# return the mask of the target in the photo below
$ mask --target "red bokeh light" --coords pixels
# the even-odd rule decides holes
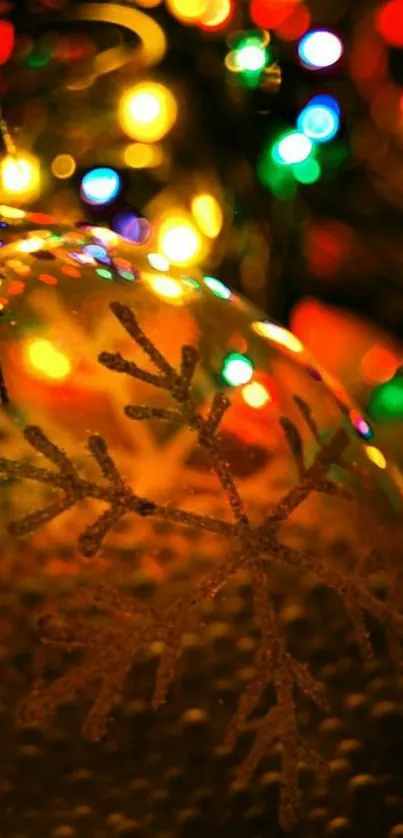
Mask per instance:
[[[354,232],[346,225],[336,221],[327,221],[310,226],[307,232],[304,245],[305,256],[307,260],[309,270],[317,275],[330,278],[338,273],[351,254],[355,241]]]
[[[6,20],[0,20],[0,65],[4,64],[9,58],[13,50],[14,44],[14,28],[11,22]]]
[[[283,40],[297,40],[305,34],[309,28],[311,20],[309,10],[303,5],[298,3],[294,8],[290,15],[283,23],[276,27],[276,34]]]
[[[403,47],[403,0],[389,0],[378,12],[376,18],[377,29],[386,41],[393,46]]]
[[[252,0],[250,10],[250,15],[252,20],[256,25],[270,29],[275,29],[285,23],[291,16],[295,10],[300,5],[298,0]]]
[[[360,365],[360,370],[365,381],[371,384],[376,384],[383,383],[391,379],[395,374],[400,361],[395,354],[383,344],[377,342],[364,356]]]

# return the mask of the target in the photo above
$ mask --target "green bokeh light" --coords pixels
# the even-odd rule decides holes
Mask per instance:
[[[368,408],[369,415],[375,420],[396,419],[402,420],[403,416],[403,376],[396,376],[393,379],[379,386],[373,391]]]
[[[223,364],[222,376],[228,385],[235,386],[245,384],[250,381],[253,374],[253,364],[250,358],[234,351],[226,357]]]

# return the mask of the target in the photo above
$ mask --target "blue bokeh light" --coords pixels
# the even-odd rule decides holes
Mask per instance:
[[[100,167],[91,170],[86,173],[82,179],[80,189],[83,200],[92,205],[103,205],[112,202],[121,190],[121,180],[120,176],[114,169],[107,167]]]
[[[340,108],[338,102],[333,97],[325,95],[320,95],[313,98],[300,113],[297,122],[297,128],[312,140],[320,143],[327,142],[335,137],[340,127]]]

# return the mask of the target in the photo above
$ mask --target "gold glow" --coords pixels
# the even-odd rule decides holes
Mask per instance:
[[[183,23],[189,23],[189,24],[201,21],[203,17],[207,12],[209,7],[209,0],[167,0],[167,5],[172,14]]]
[[[159,296],[169,299],[179,299],[183,294],[183,289],[181,284],[173,278],[166,276],[150,276],[148,279],[149,284],[153,291]]]
[[[55,157],[52,162],[51,167],[54,176],[60,179],[67,179],[73,175],[75,171],[76,167],[76,163],[73,157],[69,154],[60,154]]]
[[[29,198],[35,194],[38,190],[40,181],[39,163],[34,157],[22,155],[16,157],[8,155],[1,161],[0,172],[3,193],[18,198]]]
[[[25,354],[26,364],[42,377],[57,380],[62,380],[68,377],[71,371],[71,365],[67,356],[54,346],[49,340],[43,339],[34,339],[26,345]]]

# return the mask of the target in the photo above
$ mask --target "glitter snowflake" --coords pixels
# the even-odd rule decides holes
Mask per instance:
[[[223,451],[220,424],[231,403],[225,393],[216,393],[205,416],[192,396],[192,382],[199,358],[196,348],[183,346],[179,370],[174,369],[144,333],[130,308],[115,302],[110,308],[130,337],[152,362],[155,372],[150,372],[117,353],[102,352],[98,361],[114,373],[130,376],[171,394],[172,408],[127,405],[124,412],[130,421],[154,420],[187,426],[195,435],[218,479],[231,514],[229,521],[157,503],[135,493],[116,465],[102,436],[90,435],[87,443],[90,457],[103,479],[98,481],[84,477],[68,455],[37,426],[27,426],[23,434],[31,447],[54,467],[50,468],[25,460],[0,459],[0,477],[32,481],[61,492],[57,500],[9,525],[12,535],[28,535],[89,498],[105,504],[106,509],[79,534],[79,546],[84,556],[94,557],[109,533],[125,516],[137,515],[223,535],[231,547],[224,559],[192,587],[191,591],[162,607],[154,607],[134,598],[125,598],[113,588],[100,585],[95,594],[96,603],[113,618],[105,625],[93,627],[85,617],[70,618],[44,614],[39,622],[45,642],[83,649],[83,661],[49,685],[36,685],[19,710],[23,723],[45,721],[60,703],[75,697],[94,682],[101,684],[94,703],[84,723],[84,735],[95,741],[104,735],[110,710],[117,702],[135,657],[155,640],[163,644],[152,701],[155,710],[166,700],[181,652],[182,638],[192,614],[206,599],[214,597],[236,572],[246,569],[250,577],[256,621],[261,632],[254,674],[241,696],[226,735],[226,744],[232,747],[248,719],[260,705],[268,683],[274,686],[276,702],[261,718],[253,746],[237,773],[240,780],[246,782],[255,770],[267,748],[280,741],[282,748],[281,824],[288,829],[297,819],[300,801],[297,778],[298,763],[301,758],[317,766],[321,759],[299,735],[294,692],[300,690],[326,712],[329,706],[321,684],[314,679],[307,666],[296,661],[287,650],[269,594],[269,576],[274,564],[313,574],[342,598],[364,656],[372,654],[364,615],[371,615],[383,626],[392,655],[398,659],[403,628],[403,617],[369,592],[365,580],[365,568],[380,559],[374,553],[351,574],[344,573],[318,557],[283,544],[280,537],[281,526],[314,491],[352,502],[350,491],[327,477],[332,464],[349,469],[342,457],[350,439],[342,428],[323,444],[308,406],[298,397],[295,402],[318,445],[318,452],[311,466],[306,467],[301,438],[295,425],[283,416],[281,425],[296,465],[299,481],[268,511],[260,525],[252,525]]]

